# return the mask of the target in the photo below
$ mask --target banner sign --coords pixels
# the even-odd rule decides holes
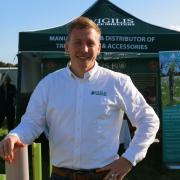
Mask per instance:
[[[160,34],[155,34],[123,35],[118,34],[112,35],[104,34],[101,36],[102,52],[127,52],[158,53],[159,51],[170,50],[179,50],[180,48],[180,37],[175,34],[168,34],[164,35]],[[64,51],[64,44],[66,40],[67,36],[66,34],[50,34],[28,33],[20,33],[19,42],[19,51]]]
[[[162,115],[162,120],[163,140],[163,158],[164,162],[169,163],[180,163],[180,51],[172,51],[168,52],[159,52],[161,83]]]

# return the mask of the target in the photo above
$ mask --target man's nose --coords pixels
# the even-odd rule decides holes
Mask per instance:
[[[85,44],[83,44],[81,48],[81,51],[86,52],[88,52],[88,46]]]

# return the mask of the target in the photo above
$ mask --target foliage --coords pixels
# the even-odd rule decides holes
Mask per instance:
[[[171,105],[179,104],[180,102],[180,78],[179,76],[175,76],[174,79],[174,86],[175,84],[174,88],[173,86],[174,90],[173,102],[170,101],[170,97],[169,82],[169,77],[167,76],[165,76],[161,78],[161,85],[162,101],[163,107],[165,107]]]
[[[6,63],[2,61],[0,61],[0,67],[17,67],[17,64]]]

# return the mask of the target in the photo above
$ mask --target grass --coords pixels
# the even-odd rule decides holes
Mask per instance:
[[[9,131],[5,128],[0,128],[0,140],[2,140],[8,132]],[[5,172],[5,164],[3,160],[1,158],[0,161],[0,174],[4,174]]]
[[[132,170],[124,179],[125,180],[170,180],[180,180],[180,170],[171,170],[167,169],[165,165],[162,161],[162,147],[161,143],[153,143],[155,144],[151,145],[148,151],[146,158],[135,167]],[[1,158],[0,163],[0,174],[4,174],[4,162]],[[0,139],[1,139],[6,135],[7,131],[6,129],[1,129],[0,132]],[[41,174],[47,174],[46,172],[48,167],[47,162],[46,164],[46,169],[43,168],[43,173]],[[47,156],[43,156],[43,164],[48,161],[47,160]],[[43,180],[48,180],[48,177],[43,176]],[[31,178],[32,180],[32,170],[30,170],[31,176],[30,180]],[[122,152],[121,148],[120,147],[120,152]],[[46,146],[42,146],[42,148],[44,147]]]

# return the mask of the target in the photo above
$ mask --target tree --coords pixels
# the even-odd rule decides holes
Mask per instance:
[[[2,61],[0,61],[0,67],[17,67],[19,65],[16,64],[6,63]]]

